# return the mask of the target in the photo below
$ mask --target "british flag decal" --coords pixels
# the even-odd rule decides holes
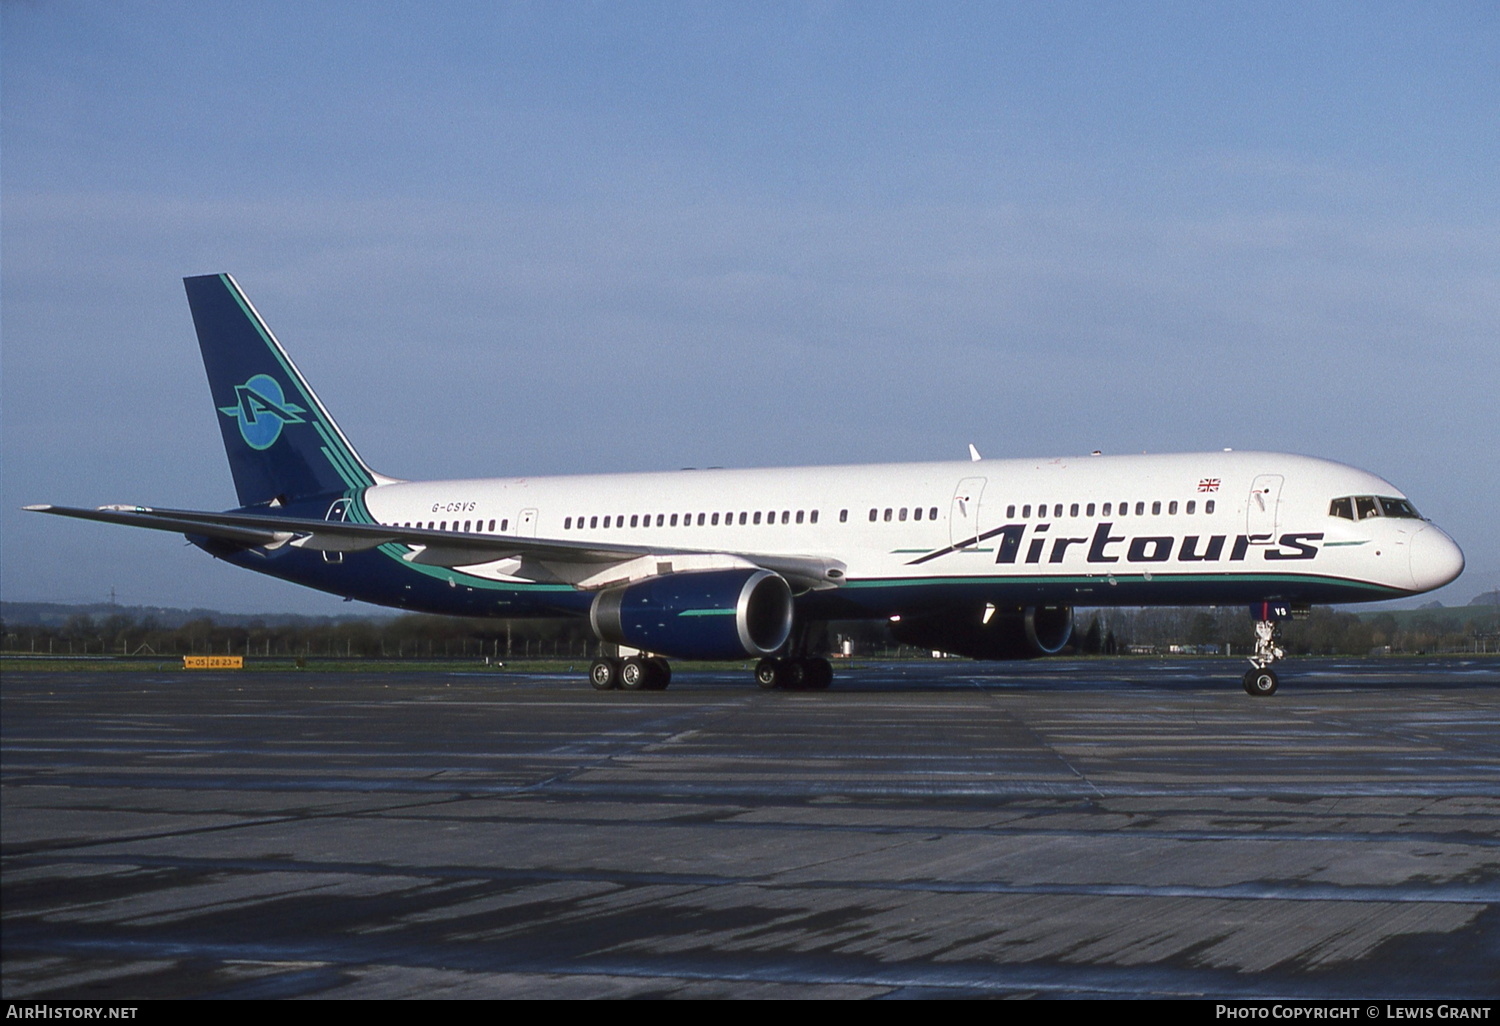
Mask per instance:
[[[1200,480],[1197,491],[1202,492],[1218,492],[1220,485],[1220,479],[1216,478],[1205,478]]]

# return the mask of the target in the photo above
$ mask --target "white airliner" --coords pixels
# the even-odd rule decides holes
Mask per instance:
[[[1255,625],[1255,650],[1243,686],[1254,696],[1277,691],[1278,623],[1311,603],[1350,603],[1415,595],[1450,583],[1464,568],[1460,548],[1386,480],[1346,465],[1303,456],[1258,452],[983,460],[930,463],[410,482],[378,475],[360,458],[230,275],[208,275],[184,280],[239,500],[229,513],[115,505],[91,509],[30,505],[31,510],[181,533],[211,554],[241,566],[336,594],[397,608],[478,617],[587,617],[597,638],[639,654],[595,661],[589,675],[595,688],[659,689],[671,676],[665,657],[758,661],[755,677],[763,687],[824,688],[833,677],[821,650],[827,620],[882,619],[906,643],[983,660],[1058,654],[1071,639],[1074,606],[1249,605]]]

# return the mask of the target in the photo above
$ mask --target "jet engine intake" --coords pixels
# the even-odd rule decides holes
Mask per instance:
[[[784,646],[792,628],[793,604],[790,586],[781,576],[761,568],[664,574],[600,592],[590,608],[590,623],[596,635],[605,641],[667,656],[690,659],[721,660],[769,656]]]

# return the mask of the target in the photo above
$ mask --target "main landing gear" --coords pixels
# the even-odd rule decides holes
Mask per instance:
[[[595,690],[605,691],[617,688],[630,691],[656,691],[665,690],[670,682],[671,674],[670,666],[665,658],[634,656],[625,659],[608,657],[595,660],[590,667],[589,676],[590,682]]]
[[[1252,608],[1252,615],[1260,617],[1255,624],[1256,641],[1253,655],[1248,658],[1253,667],[1243,676],[1243,687],[1247,694],[1258,697],[1268,697],[1276,693],[1279,683],[1277,674],[1270,668],[1272,664],[1285,658],[1285,650],[1279,645],[1279,619],[1271,618],[1279,612],[1272,603],[1264,603]]]
[[[766,658],[759,661],[755,669],[755,681],[763,689],[807,690],[811,691],[826,690],[832,682],[833,670],[830,662],[823,658]]]
[[[589,681],[595,690],[659,691],[667,688],[671,678],[670,666],[666,659],[659,657],[634,656],[629,658],[601,657],[590,664]],[[754,674],[757,684],[764,689],[776,689],[813,691],[826,690],[832,682],[833,670],[830,661],[822,658],[766,658],[757,663]]]

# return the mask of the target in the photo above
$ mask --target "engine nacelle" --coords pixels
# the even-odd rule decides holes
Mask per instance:
[[[605,641],[668,656],[710,660],[768,656],[782,647],[792,628],[793,605],[790,587],[782,577],[760,568],[664,574],[600,592],[590,609],[590,621],[596,635]]]
[[[985,623],[985,606],[976,608],[947,609],[939,613],[904,618],[891,624],[892,635],[903,644],[984,660],[1003,660],[1024,659],[1057,654],[1067,645],[1073,631],[1073,608],[1065,606],[1021,607],[995,610]]]

